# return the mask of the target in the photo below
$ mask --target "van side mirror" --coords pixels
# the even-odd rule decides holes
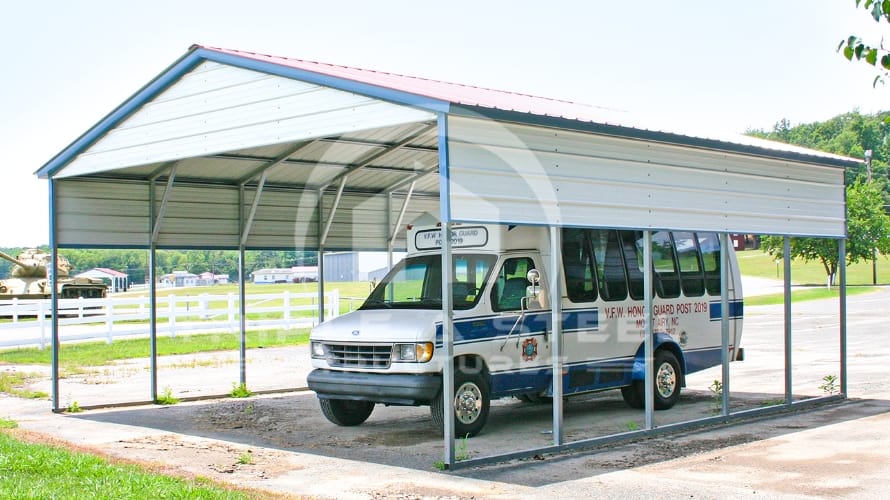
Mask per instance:
[[[537,287],[540,281],[540,272],[536,269],[532,269],[527,272],[527,279],[530,283],[532,287],[533,294],[536,296],[538,292]]]
[[[530,269],[527,273],[526,277],[530,284],[526,292],[525,303],[527,309],[540,309],[540,304],[538,301],[538,296],[540,292],[539,286],[540,282],[540,272],[536,269]]]

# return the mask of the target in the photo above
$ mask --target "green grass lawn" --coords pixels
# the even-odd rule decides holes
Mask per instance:
[[[60,447],[26,442],[10,435],[8,431],[0,431],[0,498],[100,498],[109,499],[130,498],[237,499],[260,498],[258,495],[224,488],[202,478],[184,479],[150,472],[138,466],[129,464],[116,464],[91,454],[69,451]],[[14,421],[0,418],[0,429],[14,429],[16,425]]]
[[[837,286],[830,289],[826,287],[815,287],[810,289],[793,290],[791,296],[792,302],[796,302],[812,300],[817,300],[833,298],[837,299],[840,295]],[[746,297],[743,299],[746,306],[771,305],[784,304],[784,294],[780,293],[778,294],[761,295]],[[855,286],[847,288],[847,295],[855,295],[872,292],[878,290],[878,287],[866,286]]]
[[[783,261],[776,262],[774,258],[768,254],[759,250],[748,250],[736,253],[742,275],[782,280],[784,279]],[[791,282],[796,285],[827,285],[827,275],[821,263],[816,261],[806,263],[794,260],[791,266]],[[867,261],[847,266],[847,285],[872,285],[872,261]],[[878,256],[877,267],[877,284],[890,284],[890,259],[886,256]]]
[[[61,370],[72,372],[88,366],[100,366],[116,360],[148,357],[150,353],[149,339],[123,339],[110,344],[103,342],[64,343],[60,347],[59,361]],[[239,349],[240,343],[240,333],[227,333],[225,334],[203,334],[178,336],[173,338],[167,336],[157,337],[157,351],[159,356]],[[304,328],[291,330],[263,330],[246,332],[246,348],[274,347],[292,345],[308,344],[309,330]],[[0,363],[50,365],[51,361],[51,349],[20,348],[0,351]]]

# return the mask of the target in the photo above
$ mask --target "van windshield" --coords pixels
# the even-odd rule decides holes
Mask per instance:
[[[440,255],[426,255],[406,258],[397,264],[375,288],[360,308],[364,310],[393,308],[404,309],[440,309],[442,305],[442,260]],[[496,260],[496,256],[480,254],[453,254],[453,282],[452,287],[453,309],[458,310],[470,309],[478,303],[482,291]]]

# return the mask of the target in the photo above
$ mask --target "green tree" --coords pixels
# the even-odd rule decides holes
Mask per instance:
[[[883,40],[876,46],[856,35],[851,35],[839,43],[838,49],[847,59],[861,61],[881,69],[880,73],[874,78],[873,85],[884,81],[884,77],[890,75],[890,52],[883,45]],[[885,22],[890,23],[890,0],[854,0],[857,9],[861,7],[868,11],[875,22]]]
[[[883,204],[883,192],[876,182],[871,182],[860,179],[847,187],[847,245],[846,250],[847,262],[851,264],[864,260],[872,260],[875,249],[883,254],[890,253],[890,217],[881,208]],[[839,263],[839,250],[837,240],[822,238],[792,238],[790,244],[791,258],[808,261],[819,261],[823,266],[830,283],[834,283]],[[780,236],[763,236],[761,240],[761,249],[778,258],[784,258],[784,238]]]

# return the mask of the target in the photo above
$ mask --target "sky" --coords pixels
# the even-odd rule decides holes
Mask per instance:
[[[651,124],[654,129],[722,134],[769,128],[785,117],[793,124],[821,121],[852,110],[871,113],[890,108],[888,86],[873,88],[874,68],[848,62],[836,51],[839,41],[854,33],[878,43],[890,26],[877,24],[851,0],[750,0],[739,2],[638,0],[634,1],[511,1],[451,0],[444,2],[394,1],[205,0],[136,2],[82,0],[75,2],[7,2],[0,27],[3,70],[0,80],[0,147],[5,156],[0,168],[0,247],[29,246],[49,243],[47,181],[38,179],[33,173],[188,51],[192,43],[358,67],[563,99],[625,111],[637,122]]]

